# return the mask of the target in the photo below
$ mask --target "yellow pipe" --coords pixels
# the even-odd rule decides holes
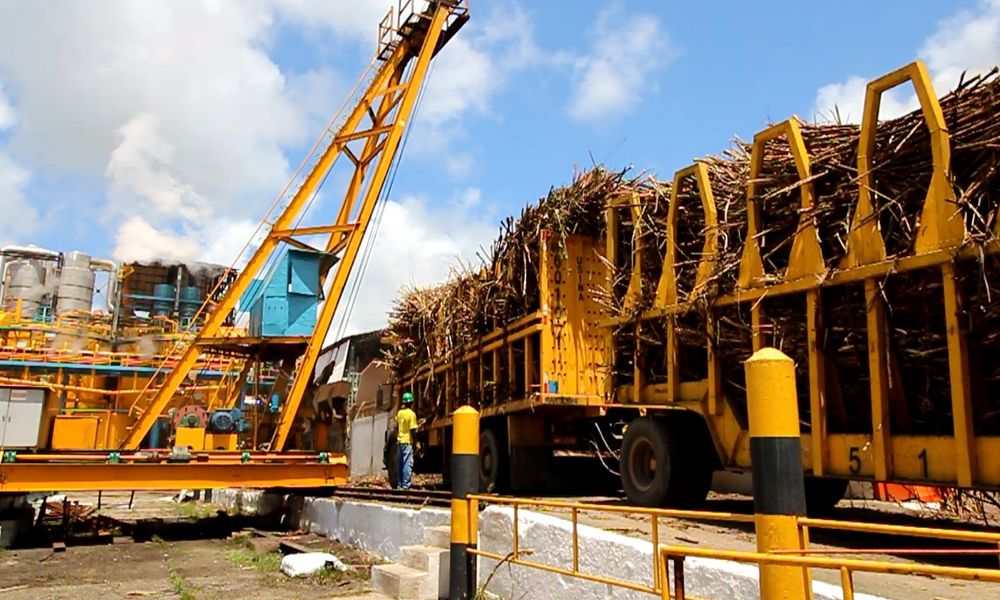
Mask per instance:
[[[839,570],[846,568],[853,572],[866,572],[905,575],[928,575],[994,583],[1000,583],[1000,570],[942,566],[938,565],[821,557],[767,554],[756,552],[704,549],[686,546],[665,546],[660,549],[662,556],[678,556],[708,558],[765,565]]]
[[[82,393],[93,393],[111,395],[120,395],[135,394],[143,392],[143,389],[128,389],[110,390],[80,386],[76,386],[45,382],[38,380],[23,379],[0,377],[0,384],[7,385],[29,387],[45,388],[57,391],[72,391]],[[221,386],[215,385],[207,385],[205,386],[195,386],[182,388],[181,392],[194,391],[208,391],[216,389]]]
[[[468,497],[473,500],[498,504],[588,510],[603,512],[628,513],[650,515],[655,515],[659,517],[700,520],[726,521],[746,523],[754,522],[754,516],[734,513],[637,507],[621,506],[613,506],[585,503],[500,497],[489,495],[475,494]]]
[[[896,535],[937,539],[977,542],[996,544],[1000,544],[1000,534],[981,532],[953,530],[882,524],[845,521],[836,521],[803,517],[798,520],[799,526],[835,530]]]

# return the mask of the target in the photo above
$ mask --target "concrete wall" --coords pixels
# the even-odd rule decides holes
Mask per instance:
[[[433,508],[413,509],[363,502],[309,498],[304,501],[293,524],[302,529],[335,538],[342,542],[390,560],[398,559],[400,546],[421,543],[424,527],[450,523],[450,511]],[[571,598],[575,600],[653,600],[655,596],[618,587],[560,575],[528,567],[505,564],[497,567],[497,561],[482,559],[479,569],[480,586],[493,574],[488,591],[502,598],[512,600],[549,600],[553,598]],[[652,581],[652,543],[581,524],[578,528],[580,571],[650,585]],[[704,598],[759,600],[758,571],[755,566],[716,560],[692,558],[685,562],[685,587],[689,594]],[[572,526],[570,522],[554,516],[519,510],[519,549],[533,551],[523,559],[568,569],[572,568]],[[491,506],[480,515],[480,548],[504,556],[512,551],[513,510],[509,507]],[[215,500],[230,506],[238,504],[246,509],[258,503],[263,514],[282,502],[281,496],[231,490],[216,491]],[[838,600],[842,598],[839,586],[814,582],[815,600]],[[874,596],[856,593],[857,600],[881,600]]]
[[[291,525],[306,531],[330,537],[388,560],[398,560],[400,546],[422,544],[424,527],[450,524],[450,510],[434,508],[412,509],[375,503],[316,498],[305,498],[300,507],[296,505]],[[213,491],[213,499],[224,506],[265,514],[280,506],[285,497],[274,494],[263,494],[259,491],[226,489]]]
[[[383,447],[388,421],[388,414],[383,413],[356,419],[351,423],[351,442],[349,458],[350,476],[352,478],[374,475],[385,475],[386,471],[383,467]]]

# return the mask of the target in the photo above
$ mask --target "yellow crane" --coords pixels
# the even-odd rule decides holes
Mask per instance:
[[[235,280],[209,310],[209,301],[201,309],[205,324],[182,343],[163,362],[132,408],[130,422],[116,452],[10,455],[0,463],[0,492],[90,489],[201,488],[222,485],[305,487],[343,483],[347,477],[344,457],[305,452],[283,453],[294,419],[312,376],[324,340],[347,288],[348,278],[356,261],[427,76],[433,58],[470,18],[466,0],[430,0],[421,11],[414,11],[413,0],[400,0],[397,10],[390,10],[379,26],[379,46],[369,71],[370,79],[340,125],[327,127],[309,155],[319,158],[308,168],[305,161],[272,208],[273,220],[265,217],[266,234]],[[141,442],[175,401],[175,395],[205,355],[237,356],[258,362],[281,363],[273,390],[282,400],[268,452],[196,452],[178,462],[139,451]],[[319,290],[326,294],[310,335],[236,337],[224,334],[223,325],[267,265],[289,247],[323,254],[319,264]],[[344,156],[354,166],[336,216],[329,225],[303,227],[300,221],[334,165]],[[314,248],[305,239],[325,238],[323,246]]]

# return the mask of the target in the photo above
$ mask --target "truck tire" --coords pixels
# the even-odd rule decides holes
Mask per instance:
[[[837,504],[846,494],[849,484],[848,480],[815,477],[808,477],[804,478],[807,511],[809,516],[818,517],[828,515]]]
[[[703,445],[690,432],[693,428],[684,426],[683,420],[642,417],[632,421],[625,433],[620,459],[622,485],[630,502],[645,507],[657,507],[690,508],[700,506],[707,496],[711,484],[712,472],[702,454]]]
[[[506,446],[500,443],[497,433],[492,429],[484,429],[480,435],[479,468],[479,491],[483,493],[501,493],[507,490],[507,475],[509,475],[509,461]]]

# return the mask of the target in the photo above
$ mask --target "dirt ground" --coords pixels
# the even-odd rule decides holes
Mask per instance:
[[[378,600],[385,598],[369,590],[370,566],[378,562],[373,556],[317,535],[290,535],[287,539],[317,551],[331,552],[351,567],[345,574],[330,569],[315,576],[292,579],[279,572],[282,555],[276,548],[276,542],[262,543],[262,538],[240,531],[243,522],[232,516],[215,518],[222,506],[205,502],[172,503],[167,492],[136,493],[129,508],[130,493],[103,494],[99,513],[143,528],[151,533],[151,541],[139,542],[119,535],[112,544],[90,544],[85,536],[68,540],[66,551],[54,553],[51,547],[0,550],[0,600],[108,600],[122,598],[175,598],[183,600],[274,600],[306,598],[320,600],[328,598]],[[69,501],[97,507],[97,494],[71,494]],[[237,531],[229,536],[226,527]]]
[[[8,551],[0,555],[0,597],[4,600],[35,600],[41,598],[56,600],[107,600],[121,598],[180,598],[184,600],[258,600],[348,598],[379,597],[368,595],[368,564],[357,553],[329,540],[311,537],[297,540],[318,549],[330,550],[349,564],[361,564],[360,572],[341,574],[331,571],[319,576],[292,579],[279,572],[280,556],[264,556],[231,540],[201,540],[174,542],[155,542],[69,547],[65,552],[53,553],[50,548]]]

